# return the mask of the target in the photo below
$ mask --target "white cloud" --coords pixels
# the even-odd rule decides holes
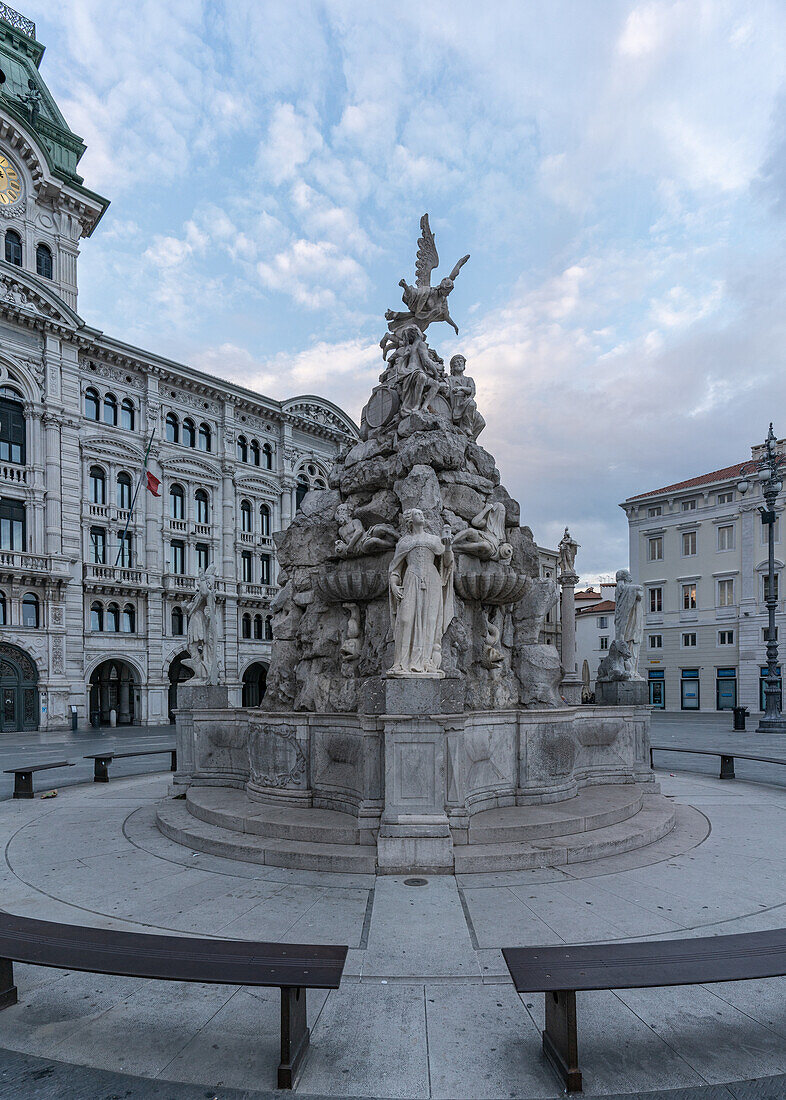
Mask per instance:
[[[258,156],[258,166],[265,172],[276,186],[294,178],[297,172],[324,143],[312,111],[300,114],[291,103],[277,104],[273,110],[266,140],[260,148]]]

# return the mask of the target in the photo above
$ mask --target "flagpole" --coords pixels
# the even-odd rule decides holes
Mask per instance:
[[[125,539],[133,513],[138,493],[146,474],[149,456],[156,428],[154,423],[151,435],[145,454],[142,473],[136,487],[129,511],[125,526],[121,535],[119,542],[116,560],[113,567],[117,568],[125,543]]]

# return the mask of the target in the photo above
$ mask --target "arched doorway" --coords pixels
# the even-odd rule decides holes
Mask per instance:
[[[267,666],[259,662],[254,662],[243,672],[242,697],[242,707],[258,707],[264,696],[266,688]]]
[[[14,732],[37,729],[39,712],[38,672],[34,662],[22,649],[9,643],[0,642],[0,732]]]
[[[187,651],[183,651],[173,658],[170,664],[169,669],[168,710],[170,723],[175,724],[175,711],[177,707],[177,701],[178,685],[190,679],[194,674],[193,669],[185,663],[189,656]]]
[[[126,662],[115,657],[100,663],[93,672],[90,679],[90,714],[91,722],[94,726],[110,724],[110,711],[115,710],[117,725],[139,724],[137,692],[137,676],[133,668]]]

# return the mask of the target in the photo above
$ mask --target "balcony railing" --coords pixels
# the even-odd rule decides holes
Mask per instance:
[[[0,465],[0,481],[15,484],[27,484],[28,480],[26,467],[18,465],[4,463]]]
[[[36,555],[20,551],[8,550],[0,550],[0,566],[28,573],[40,573],[48,575],[53,572],[52,560],[47,556]]]
[[[83,580],[86,585],[97,586],[112,585],[124,587],[145,587],[148,582],[147,572],[141,569],[91,563],[84,563],[83,568]]]
[[[89,502],[87,508],[89,517],[94,518],[99,518],[107,520],[110,518],[110,509],[108,505],[102,505]]]
[[[241,597],[269,600],[273,598],[278,590],[276,586],[264,584],[258,584],[246,582],[239,583],[239,593]]]
[[[4,3],[0,2],[0,17],[14,28],[20,31],[29,37],[35,40],[35,23]]]

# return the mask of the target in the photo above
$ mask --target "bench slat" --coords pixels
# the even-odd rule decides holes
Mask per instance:
[[[4,774],[13,774],[28,773],[68,766],[75,766],[66,761],[59,761],[55,762],[4,769]]]

